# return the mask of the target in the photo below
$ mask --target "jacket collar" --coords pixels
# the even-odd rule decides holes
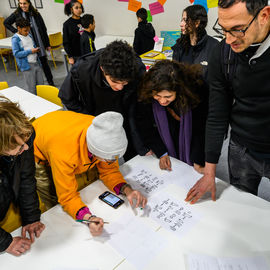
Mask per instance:
[[[258,58],[267,50],[269,49],[270,45],[270,33],[268,33],[268,36],[261,44],[254,55],[250,58],[249,63],[250,64],[253,59]]]

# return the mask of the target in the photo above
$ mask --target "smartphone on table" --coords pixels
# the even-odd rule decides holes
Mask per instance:
[[[112,207],[116,209],[125,202],[123,201],[125,200],[123,200],[117,196],[112,193],[108,191],[106,191],[100,195],[99,198],[101,200]]]

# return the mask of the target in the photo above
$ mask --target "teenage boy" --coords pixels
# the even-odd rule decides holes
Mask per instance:
[[[92,115],[96,116],[107,111],[115,111],[121,113],[124,118],[124,126],[129,142],[127,151],[124,157],[126,161],[138,153],[143,155],[147,153],[148,149],[144,147],[138,134],[134,119],[134,114],[137,97],[137,88],[141,78],[145,71],[145,67],[130,45],[123,41],[113,41],[104,48],[87,55],[81,57],[73,67],[60,88],[59,97],[68,110]]]
[[[210,88],[209,111],[206,129],[206,163],[204,175],[191,189],[188,194],[186,200],[195,203],[205,192],[210,191],[214,201],[216,192],[215,181],[215,170],[220,154],[224,136],[229,123],[231,127],[231,134],[228,159],[230,178],[230,183],[242,190],[257,195],[258,187],[263,176],[270,178],[270,93],[269,89],[270,51],[270,0],[218,0],[218,19],[214,27],[215,31],[224,36],[225,41],[216,47],[209,62],[209,78]],[[237,62],[232,82],[227,81],[222,70],[224,63],[221,52],[225,42],[231,46],[231,54],[235,54]]]
[[[147,10],[143,8],[140,8],[136,13],[137,18],[138,22],[138,28],[136,28],[135,33],[134,41],[133,43],[133,47],[135,51],[138,55],[140,55],[153,49],[155,43],[154,39],[155,35],[155,31],[152,25],[152,24],[147,22],[147,18],[148,14],[147,15]]]
[[[1,97],[0,102],[0,191],[0,252],[7,252],[13,255],[18,256],[29,250],[36,237],[39,237],[45,227],[40,221],[41,212],[39,208],[39,201],[36,189],[35,168],[33,148],[33,142],[35,135],[33,128],[27,117],[19,108],[18,104],[13,103],[6,98]],[[21,236],[12,237],[10,232],[22,225],[22,229]],[[25,234],[28,233],[29,237]]]
[[[38,59],[37,53],[39,50],[39,48],[36,48],[30,33],[30,22],[26,19],[21,17],[16,20],[16,25],[18,32],[12,36],[12,50],[17,62],[18,67],[23,73],[29,92],[36,95],[36,85],[40,85],[44,84],[42,70],[39,64]]]
[[[101,114],[96,117],[69,111],[56,111],[45,115],[34,121],[33,125],[36,132],[36,138],[34,142],[34,150],[36,163],[42,164],[47,167],[48,177],[37,178],[37,185],[42,200],[44,195],[47,202],[51,199],[50,204],[60,203],[65,211],[75,219],[85,219],[98,221],[98,224],[92,223],[88,226],[93,236],[101,234],[103,227],[103,219],[93,216],[86,204],[81,199],[78,189],[78,183],[74,175],[84,173],[88,170],[96,167],[99,173],[99,177],[110,190],[118,194],[124,194],[132,206],[134,198],[137,202],[136,207],[140,205],[144,207],[146,203],[146,198],[142,196],[140,192],[132,189],[126,182],[119,170],[118,160],[125,153],[127,146],[127,140],[125,132],[123,128],[123,117],[118,112],[108,112]],[[56,191],[53,195],[54,186]],[[46,186],[44,182],[48,182]]]
[[[84,28],[84,31],[80,38],[81,54],[82,55],[83,55],[96,51],[95,44],[94,45],[95,36],[96,36],[94,31],[95,29],[95,23],[94,16],[89,14],[85,14],[81,19],[81,23],[83,28]]]

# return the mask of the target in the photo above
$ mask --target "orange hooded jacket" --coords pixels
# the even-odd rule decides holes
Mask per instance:
[[[34,142],[34,153],[36,162],[43,161],[48,161],[51,167],[54,182],[59,203],[62,205],[64,210],[76,220],[76,214],[81,208],[86,206],[82,201],[77,190],[78,186],[76,181],[75,174],[80,174],[87,171],[89,167],[97,166],[100,178],[109,189],[113,191],[113,188],[120,183],[126,183],[119,169],[118,161],[111,164],[97,160],[95,157],[90,161],[88,154],[88,150],[86,140],[86,133],[94,118],[94,116],[67,111],[55,111],[47,114],[35,120],[33,124],[36,134]]]

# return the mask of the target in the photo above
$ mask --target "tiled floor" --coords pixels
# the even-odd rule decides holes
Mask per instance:
[[[14,66],[13,62],[10,68],[7,62],[8,73],[5,72],[3,66],[2,61],[0,61],[0,81],[7,81],[10,86],[18,86],[24,89],[26,88],[26,86],[21,72],[20,71],[17,77]],[[228,169],[227,163],[227,159],[228,139],[224,143],[221,157],[219,163],[217,167],[217,177],[225,181],[229,182]],[[60,87],[63,81],[66,76],[66,72],[64,66],[62,62],[57,62],[57,69],[54,68],[52,62],[50,62],[51,69],[53,74],[56,87]],[[269,179],[263,178],[259,188],[259,196],[266,200],[270,201],[270,183]]]

